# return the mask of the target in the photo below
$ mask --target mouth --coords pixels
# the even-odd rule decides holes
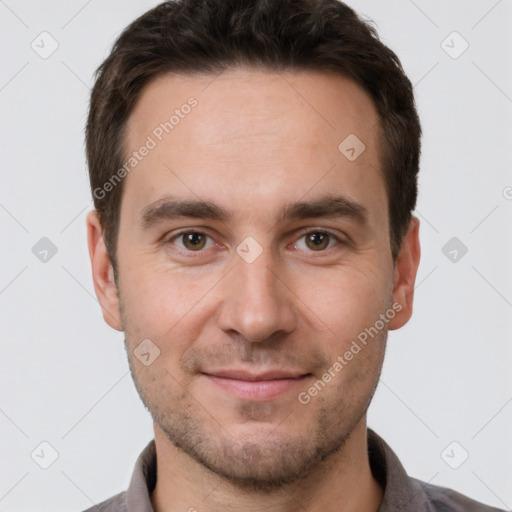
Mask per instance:
[[[313,376],[311,373],[303,373],[295,371],[285,371],[281,370],[269,371],[257,374],[239,370],[219,370],[205,373],[202,374],[214,385],[220,388],[224,391],[240,399],[260,401],[276,398],[304,384],[306,380]]]

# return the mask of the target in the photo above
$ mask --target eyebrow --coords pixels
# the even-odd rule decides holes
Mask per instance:
[[[148,229],[162,222],[182,217],[202,219],[217,220],[228,224],[234,217],[233,213],[222,208],[210,201],[198,200],[185,200],[167,196],[148,205],[141,210],[139,217],[139,225],[144,229]],[[288,220],[299,220],[311,218],[336,218],[345,217],[350,218],[362,225],[366,224],[368,220],[368,211],[366,207],[344,196],[335,196],[329,195],[310,201],[302,201],[285,204],[279,211],[277,222],[282,222]]]

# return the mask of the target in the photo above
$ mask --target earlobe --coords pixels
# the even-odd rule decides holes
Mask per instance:
[[[114,329],[121,331],[123,330],[119,312],[119,300],[117,287],[114,281],[112,266],[103,238],[103,229],[99,220],[98,212],[94,210],[89,212],[86,219],[88,246],[91,263],[93,281],[95,292],[102,309],[103,317],[106,323]]]
[[[413,309],[414,287],[421,254],[419,239],[419,219],[413,216],[410,221],[408,230],[404,238],[398,255],[395,264],[395,270],[393,286],[393,304],[397,304],[396,309],[397,313],[393,319],[389,322],[389,329],[394,330],[398,329],[407,323],[412,315]]]

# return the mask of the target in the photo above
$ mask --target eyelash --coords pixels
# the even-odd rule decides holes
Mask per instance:
[[[325,229],[312,229],[302,233],[297,240],[301,240],[311,234],[325,234],[338,243],[333,247],[329,247],[325,249],[317,251],[312,250],[306,251],[313,253],[317,252],[321,254],[329,252],[332,249],[339,245],[347,245],[348,242],[344,241],[340,237]],[[197,234],[205,236],[213,240],[211,236],[204,232],[197,230],[192,230],[184,230],[176,234],[164,241],[164,244],[173,244],[174,240],[178,239],[184,235],[189,234]],[[178,247],[177,248],[179,252],[188,256],[186,257],[198,257],[208,249],[202,249],[195,251]]]

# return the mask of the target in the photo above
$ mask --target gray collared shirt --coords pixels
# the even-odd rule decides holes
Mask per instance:
[[[484,505],[450,489],[432,485],[408,476],[395,453],[391,449],[376,433],[368,428],[368,446],[370,465],[373,473],[384,489],[384,497],[378,512],[503,512],[505,511]],[[150,496],[156,484],[156,447],[153,439],[144,449],[137,459],[128,489],[99,504],[89,508],[84,512],[153,512]]]

